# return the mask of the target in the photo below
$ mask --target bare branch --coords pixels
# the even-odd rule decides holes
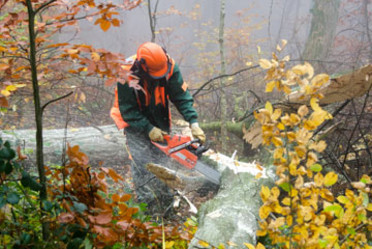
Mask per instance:
[[[41,109],[41,113],[43,113],[44,109],[50,104],[65,98],[71,95],[72,94],[73,94],[72,90],[71,92],[58,98],[54,99],[50,101],[49,101],[43,105]]]

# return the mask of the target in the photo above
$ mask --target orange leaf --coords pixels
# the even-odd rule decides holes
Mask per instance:
[[[20,160],[24,160],[27,159],[27,156],[23,155],[21,151],[21,147],[19,146],[18,145],[17,150],[18,157]]]
[[[5,70],[9,68],[9,65],[7,64],[1,63],[0,66],[0,71]]]
[[[7,100],[5,97],[0,97],[0,107],[9,107],[8,101]]]
[[[110,168],[108,173],[111,178],[116,182],[118,182],[118,180],[123,180],[123,178],[119,175],[112,169]]]
[[[109,223],[112,219],[112,213],[110,212],[105,212],[107,213],[102,213],[94,217],[94,220],[96,224],[103,225]]]
[[[113,194],[112,196],[112,200],[115,202],[119,202],[120,200],[120,196],[117,194]]]
[[[108,20],[102,20],[100,23],[100,25],[101,29],[105,32],[110,28],[111,24]]]
[[[119,20],[115,18],[115,19],[112,20],[112,21],[113,26],[117,26],[116,27],[120,26],[120,21]]]
[[[123,202],[129,201],[131,199],[131,195],[129,194],[125,194],[121,196],[120,201]]]
[[[58,221],[61,223],[68,223],[74,220],[74,218],[75,218],[73,214],[69,213],[61,213],[58,218]]]

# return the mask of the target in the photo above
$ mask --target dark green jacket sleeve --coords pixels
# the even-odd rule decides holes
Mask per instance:
[[[125,122],[126,122],[132,127],[141,129],[148,132],[153,128],[153,126],[146,117],[142,114],[138,105],[134,90],[133,88],[130,88],[128,84],[124,84],[118,83],[117,85],[118,95],[118,99],[120,112]]]
[[[174,68],[173,73],[168,82],[168,91],[171,102],[174,104],[185,120],[191,124],[197,122],[198,115],[196,111],[193,106],[193,98],[188,89],[184,90],[183,87],[184,82],[181,73],[177,64],[175,64]]]

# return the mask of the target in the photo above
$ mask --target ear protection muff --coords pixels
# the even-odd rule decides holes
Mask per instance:
[[[148,78],[153,79],[160,79],[167,76],[168,75],[170,71],[172,66],[170,58],[165,49],[165,48],[161,47],[164,52],[167,58],[167,70],[165,74],[163,76],[159,77],[151,76],[149,73],[149,69],[144,58],[141,58],[139,61],[138,58],[135,60],[134,65],[136,68],[139,74]]]

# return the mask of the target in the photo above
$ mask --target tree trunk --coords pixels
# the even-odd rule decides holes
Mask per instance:
[[[41,210],[44,210],[43,205],[43,201],[47,199],[46,179],[44,167],[43,148],[43,138],[42,115],[42,109],[40,103],[40,95],[37,74],[36,50],[36,46],[35,42],[36,38],[35,29],[35,12],[33,9],[31,0],[27,0],[26,3],[27,4],[28,16],[29,39],[30,47],[29,61],[31,69],[31,73],[33,90],[34,104],[34,108],[36,127],[36,162],[38,170],[39,176],[39,180],[41,185],[40,196],[40,204]],[[42,222],[42,228],[43,238],[46,239],[48,238],[48,226],[46,222]]]
[[[221,136],[221,141],[222,151],[226,151],[227,147],[227,129],[226,125],[227,115],[227,103],[226,98],[225,87],[226,81],[224,77],[220,79],[220,106]],[[226,73],[226,66],[224,52],[225,54],[224,47],[224,32],[225,10],[225,0],[221,0],[220,14],[219,37],[220,60],[221,62],[221,70],[220,75],[225,75]]]
[[[322,62],[327,58],[332,47],[338,21],[339,9],[340,4],[340,0],[331,0],[327,1],[321,0],[313,0],[313,7],[311,11],[312,13],[311,29],[307,40],[305,46],[302,56],[304,60],[311,61],[315,60],[320,62],[318,63],[312,63],[314,66],[315,72],[322,71]]]

